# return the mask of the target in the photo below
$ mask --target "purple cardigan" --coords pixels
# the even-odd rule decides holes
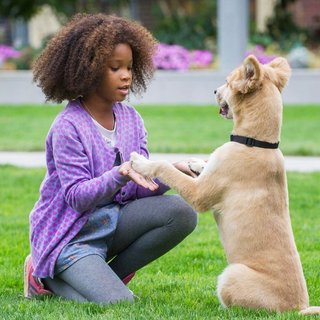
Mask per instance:
[[[31,249],[34,268],[34,276],[42,278],[53,277],[55,261],[64,246],[77,234],[87,221],[94,208],[105,199],[113,198],[115,202],[122,204],[135,199],[164,193],[169,188],[158,181],[159,187],[154,193],[137,185],[118,172],[119,167],[113,167],[117,152],[120,151],[123,161],[129,160],[131,152],[135,151],[147,157],[149,156],[147,148],[147,136],[142,119],[134,108],[120,103],[114,104],[113,109],[117,122],[116,145],[112,147],[107,145],[91,118],[83,108],[78,100],[74,100],[57,116],[49,131],[46,142],[46,152],[47,172],[40,188],[40,196],[30,215],[30,233]]]

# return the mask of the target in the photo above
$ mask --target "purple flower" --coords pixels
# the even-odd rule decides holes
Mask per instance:
[[[207,67],[211,64],[213,60],[213,56],[211,52],[207,50],[195,50],[190,52],[191,59],[191,66],[194,67],[202,68]]]
[[[188,69],[189,63],[189,51],[182,47],[183,46],[175,45],[159,44],[157,51],[154,57],[154,64],[157,69],[174,70],[184,70]]]
[[[2,63],[6,61],[7,59],[14,58],[19,58],[21,55],[21,53],[10,46],[0,44],[0,63]]]
[[[269,55],[265,53],[263,46],[259,45],[256,45],[256,46],[247,52],[246,55],[247,56],[251,54],[255,56],[261,64],[266,64],[270,62],[278,56],[274,55]]]
[[[190,52],[185,48],[179,45],[169,45],[161,43],[158,47],[157,51],[153,59],[155,67],[158,69],[171,70],[186,70],[192,67],[205,67],[209,65],[212,61],[212,55],[209,51],[195,50]]]

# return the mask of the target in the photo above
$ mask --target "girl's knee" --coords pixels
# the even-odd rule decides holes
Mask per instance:
[[[190,233],[194,230],[197,225],[198,219],[198,215],[196,211],[181,197],[177,195],[173,195],[172,198],[171,203],[171,207],[173,211],[173,217],[172,217],[180,227],[181,228],[183,228],[186,232]]]

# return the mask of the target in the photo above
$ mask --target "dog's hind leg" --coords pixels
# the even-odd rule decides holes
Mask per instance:
[[[254,309],[266,309],[270,311],[283,311],[289,308],[285,301],[281,301],[281,296],[276,293],[276,284],[264,274],[256,271],[243,264],[230,264],[218,278],[217,293],[219,300],[224,307],[239,306]]]

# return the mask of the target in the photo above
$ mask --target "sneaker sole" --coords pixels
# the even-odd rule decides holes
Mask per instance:
[[[29,276],[28,270],[28,266],[27,268],[28,262],[31,257],[32,256],[28,255],[25,260],[24,265],[24,297],[28,299],[30,299],[31,298],[29,292],[29,283],[28,274]]]

